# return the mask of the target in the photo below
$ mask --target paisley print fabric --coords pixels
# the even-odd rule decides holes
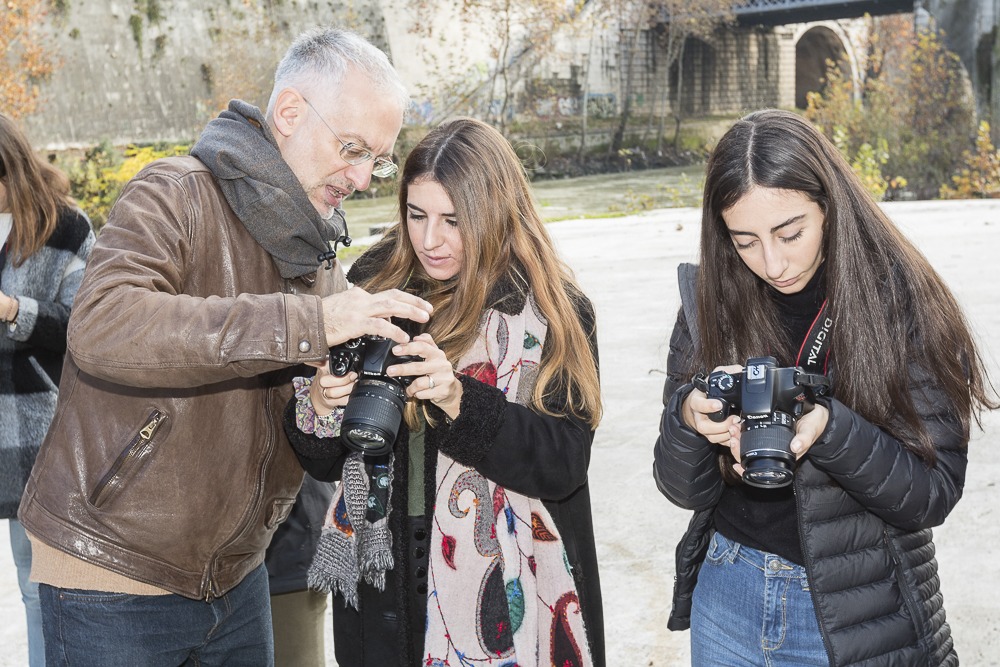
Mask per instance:
[[[439,453],[436,476],[436,508],[433,518],[427,606],[427,624],[423,662],[427,667],[496,665],[500,667],[592,667],[579,600],[561,538],[552,519],[540,500],[517,494],[485,478],[482,474]],[[483,336],[458,365],[460,372],[503,390],[508,401],[527,404],[536,380],[547,327],[531,297],[520,315],[510,316],[492,309],[483,316]]]

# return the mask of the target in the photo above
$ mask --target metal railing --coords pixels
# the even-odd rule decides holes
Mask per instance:
[[[879,15],[912,12],[914,8],[914,0],[742,0],[733,4],[733,12],[737,19],[744,23],[763,22],[772,24],[859,17],[866,14]]]

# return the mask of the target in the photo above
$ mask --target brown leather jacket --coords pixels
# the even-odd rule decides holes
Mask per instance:
[[[291,381],[297,363],[322,360],[327,353],[319,297],[347,288],[340,265],[293,280],[282,279],[270,256],[252,237],[227,204],[210,172],[196,158],[184,157],[154,162],[127,185],[94,249],[69,324],[67,355],[56,414],[25,491],[19,517],[30,533],[55,548],[112,571],[193,598],[213,599],[230,589],[261,562],[272,533],[292,508],[303,474],[282,430],[281,413],[292,394]]]

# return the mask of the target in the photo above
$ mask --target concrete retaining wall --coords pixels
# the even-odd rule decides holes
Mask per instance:
[[[104,139],[112,142],[191,141],[209,118],[226,105],[229,96],[241,96],[264,106],[277,62],[293,38],[302,30],[318,25],[350,22],[379,46],[387,48],[381,9],[375,0],[358,0],[354,2],[284,0],[208,2],[197,0],[69,0],[63,10],[50,10],[49,22],[62,63],[52,80],[43,85],[44,110],[23,122],[35,145],[57,148],[91,145]]]

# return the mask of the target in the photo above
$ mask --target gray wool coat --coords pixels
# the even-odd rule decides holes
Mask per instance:
[[[0,518],[15,518],[21,496],[39,448],[54,415],[71,306],[83,275],[86,260],[96,239],[88,219],[82,211],[65,207],[60,214],[55,231],[43,247],[16,268],[8,256],[0,275],[0,291],[19,300],[19,312],[15,327],[0,322]]]

